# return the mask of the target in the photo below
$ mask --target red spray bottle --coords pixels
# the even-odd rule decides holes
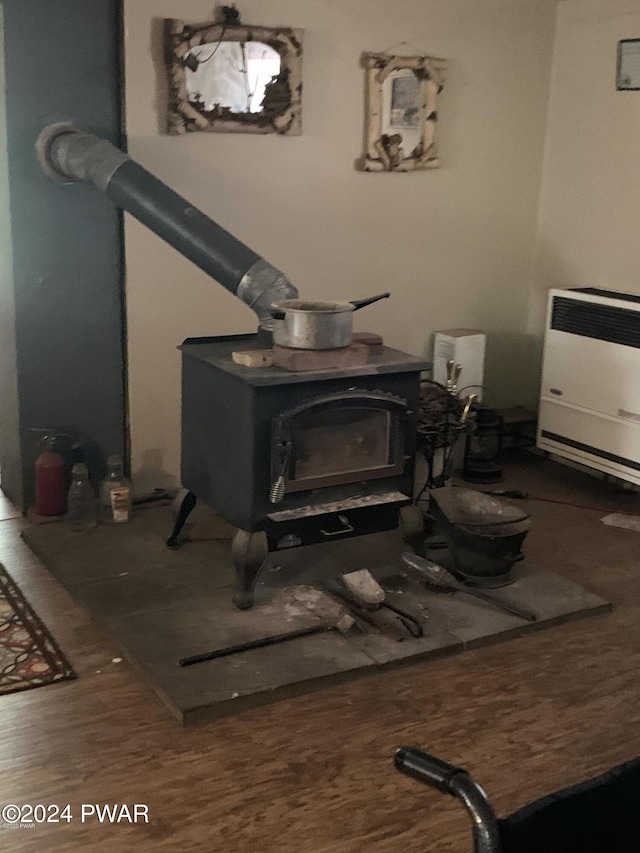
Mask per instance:
[[[37,513],[42,516],[52,516],[63,515],[67,509],[67,480],[64,459],[54,448],[56,437],[48,435],[45,439],[45,447],[38,457],[35,464],[35,496]]]

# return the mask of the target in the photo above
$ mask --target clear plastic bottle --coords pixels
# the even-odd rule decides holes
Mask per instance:
[[[100,520],[105,523],[122,523],[131,520],[132,504],[132,488],[129,479],[124,476],[121,457],[115,455],[109,457],[107,461],[107,473],[100,486],[100,495],[99,499],[100,509]]]
[[[97,505],[96,496],[92,485],[89,480],[88,470],[85,463],[79,462],[73,465],[71,483],[68,494],[67,520],[71,528],[75,530],[85,530],[95,527],[97,523]]]

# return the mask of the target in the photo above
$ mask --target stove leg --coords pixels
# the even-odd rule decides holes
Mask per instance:
[[[178,537],[189,515],[195,506],[197,501],[196,495],[192,492],[188,491],[182,500],[177,516],[175,524],[172,532],[166,543],[170,547],[177,547],[179,544]]]
[[[255,585],[260,572],[266,561],[269,553],[266,533],[262,531],[250,532],[238,529],[232,541],[231,552],[236,574],[236,594],[232,599],[238,609],[245,610],[253,607]]]

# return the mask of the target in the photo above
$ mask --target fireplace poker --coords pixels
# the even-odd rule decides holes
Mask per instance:
[[[341,608],[332,617],[327,616],[325,608],[325,619],[320,623],[291,631],[239,643],[233,645],[186,657],[179,660],[178,665],[183,667],[220,658],[255,649],[268,647],[301,638],[335,630],[344,635],[357,623],[345,609]],[[336,621],[326,621],[330,618]]]
[[[184,667],[259,648],[263,648],[292,640],[325,632],[338,628],[334,625],[320,624],[292,631],[233,645],[228,647],[186,657],[179,660],[178,665]]]

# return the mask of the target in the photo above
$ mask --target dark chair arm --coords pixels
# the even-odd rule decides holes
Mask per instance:
[[[397,769],[407,775],[461,800],[472,820],[475,853],[501,853],[500,833],[496,816],[481,787],[477,785],[465,770],[443,761],[420,750],[410,747],[401,747],[395,752],[394,762]]]

